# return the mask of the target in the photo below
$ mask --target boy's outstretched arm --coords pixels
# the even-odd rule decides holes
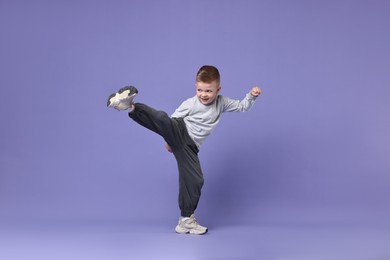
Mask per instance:
[[[253,87],[251,91],[250,90],[251,95],[256,97],[260,95],[261,95],[262,91],[258,86],[254,86],[256,87]]]
[[[246,94],[244,99],[240,100],[231,99],[227,97],[222,96],[223,102],[223,111],[221,112],[242,112],[249,111],[250,109],[253,105],[257,97],[262,94],[262,90],[257,86],[256,86],[251,89],[249,93]]]

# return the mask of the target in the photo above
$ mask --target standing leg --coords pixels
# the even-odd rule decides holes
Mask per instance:
[[[205,234],[208,230],[208,228],[200,225],[197,222],[194,215],[196,209],[201,195],[201,191],[204,181],[202,172],[198,156],[198,148],[187,132],[184,121],[181,120],[185,133],[184,138],[185,141],[182,146],[173,148],[173,152],[177,161],[179,173],[179,205],[181,212],[181,216],[175,230],[178,234],[187,234],[187,233],[199,235]]]
[[[201,191],[204,181],[203,174],[201,168],[200,162],[198,156],[198,149],[191,139],[192,143],[191,142],[187,143],[181,147],[172,149],[174,154],[178,165],[179,175],[179,206],[181,210],[181,216],[185,217],[189,217],[194,213],[196,209],[201,195]]]

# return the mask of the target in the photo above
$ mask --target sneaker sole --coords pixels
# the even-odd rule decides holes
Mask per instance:
[[[195,232],[197,231],[193,229],[189,229],[178,227],[176,227],[175,230],[176,233],[180,234],[184,234],[199,235],[203,235],[207,233],[208,231],[208,229],[207,229],[203,232]]]
[[[138,94],[138,90],[135,87],[131,86],[121,88],[118,92],[111,94],[108,98],[107,103],[107,107],[110,107],[112,103],[111,100],[113,98],[117,96],[118,96],[118,99],[122,99],[128,97],[133,97]]]

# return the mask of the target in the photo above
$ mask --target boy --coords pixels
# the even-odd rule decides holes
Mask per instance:
[[[179,174],[179,205],[181,212],[181,216],[175,230],[178,234],[205,234],[209,229],[198,224],[195,219],[194,214],[199,201],[204,180],[198,156],[198,149],[203,142],[212,132],[220,120],[221,113],[237,111],[241,112],[250,110],[257,96],[261,95],[261,89],[257,87],[253,87],[243,100],[235,100],[219,95],[220,89],[220,75],[218,69],[213,66],[205,65],[200,68],[196,76],[196,95],[183,102],[170,117],[165,112],[156,110],[144,104],[138,103],[133,103],[134,97],[138,94],[138,90],[134,87],[130,86],[122,88],[116,93],[110,95],[107,102],[107,106],[118,110],[127,111],[130,118],[141,125],[162,136],[166,142],[165,148],[175,156],[177,162]]]

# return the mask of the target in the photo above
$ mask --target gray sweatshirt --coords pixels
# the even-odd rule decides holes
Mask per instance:
[[[202,144],[205,139],[211,134],[219,122],[221,113],[226,112],[244,112],[249,110],[253,105],[256,98],[249,93],[248,93],[243,100],[235,100],[219,95],[216,98],[212,104],[205,105],[200,102],[197,96],[195,96],[184,101],[175,111],[171,116],[174,118],[183,118],[190,136],[194,141],[198,147]]]

